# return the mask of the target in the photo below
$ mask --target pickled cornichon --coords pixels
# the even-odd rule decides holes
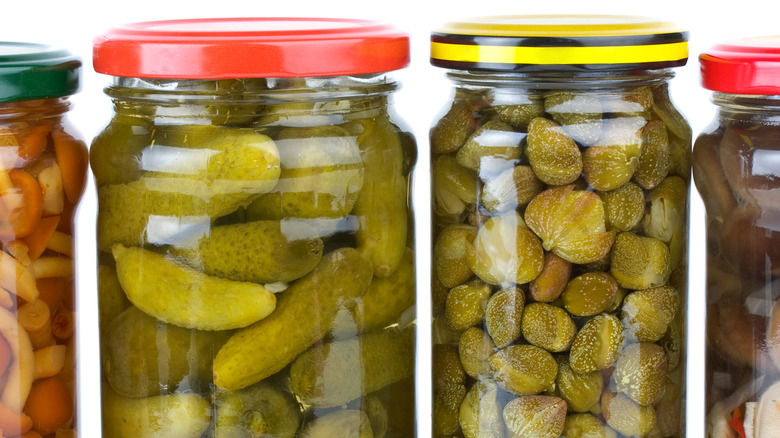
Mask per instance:
[[[687,229],[692,133],[686,121],[673,105],[668,92],[673,68],[687,62],[687,33],[669,23],[634,16],[543,16],[482,17],[448,24],[431,36],[431,63],[447,69],[454,92],[430,132],[432,172],[432,267],[434,408],[432,437],[684,437],[685,317],[687,298]]]
[[[391,72],[406,66],[409,60],[408,35],[382,23],[347,19],[261,19],[176,20],[176,36],[166,31],[171,22],[128,24],[96,39],[94,69],[113,77],[105,90],[114,105],[114,115],[90,147],[98,197],[98,253],[103,433],[106,438],[139,437],[215,438],[359,436],[369,438],[405,438],[414,435],[416,299],[414,225],[409,196],[416,156],[415,139],[393,114],[392,95],[399,86]],[[473,276],[463,243],[474,239],[458,231],[442,250],[452,261],[442,264],[442,274],[453,287],[461,285],[464,271]],[[460,330],[485,317],[472,305],[456,306],[453,299],[453,325]],[[9,374],[9,388],[28,392],[33,371],[31,366]],[[441,358],[458,366],[466,379],[454,344]],[[495,149],[489,144],[476,144],[472,160]],[[280,59],[263,53],[270,45],[285,53]],[[328,61],[310,57],[311,49],[328,54]],[[55,163],[54,152],[46,152],[45,164]],[[41,163],[34,171],[43,175],[49,171]],[[492,288],[482,282],[485,300]],[[457,378],[441,384],[457,386]],[[13,400],[10,389],[2,402]]]

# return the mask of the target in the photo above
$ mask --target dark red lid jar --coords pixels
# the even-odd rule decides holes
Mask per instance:
[[[103,387],[103,434],[112,437],[161,436],[338,436],[353,431],[388,437],[414,437],[415,276],[413,215],[409,199],[416,154],[414,138],[394,114],[392,96],[399,86],[391,73],[409,63],[409,36],[392,26],[364,20],[305,18],[239,18],[148,22],[120,26],[94,39],[94,69],[113,78],[105,90],[115,105],[111,120],[92,143],[91,158],[98,194],[97,233]]]
[[[780,419],[775,404],[780,392],[780,308],[778,281],[780,271],[780,36],[744,38],[717,44],[700,55],[701,81],[704,88],[713,91],[712,100],[716,107],[716,114],[712,124],[697,137],[693,153],[693,176],[706,210],[706,265],[707,271],[706,294],[707,315],[706,350],[706,406],[708,436],[770,436],[776,432]]]

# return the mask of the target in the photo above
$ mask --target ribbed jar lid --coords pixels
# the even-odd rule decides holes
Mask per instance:
[[[80,86],[81,59],[66,50],[47,45],[19,42],[0,42],[0,102],[7,102],[62,97],[75,94]]]
[[[582,71],[652,69],[682,66],[688,61],[688,33],[672,23],[647,17],[598,15],[527,15],[480,17],[449,23],[431,34],[431,63],[436,66],[454,69],[528,72],[551,71]]]
[[[316,77],[380,73],[399,69],[409,65],[409,35],[392,26],[367,20],[326,18],[224,18],[175,20],[134,23],[114,28],[93,40],[93,66],[97,72],[115,76],[128,77],[185,79],[217,79],[259,77]]]

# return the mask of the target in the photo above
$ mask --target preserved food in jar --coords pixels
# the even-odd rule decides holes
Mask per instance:
[[[0,429],[5,436],[45,436],[75,434],[77,427],[76,343],[75,322],[77,318],[75,302],[74,215],[86,183],[88,155],[86,145],[66,116],[70,108],[69,97],[77,92],[80,82],[81,61],[68,51],[44,45],[2,42],[0,47],[0,228],[2,275],[0,279],[0,373],[4,376],[0,384]]]
[[[465,378],[454,384],[434,386],[433,437],[483,437],[572,436],[578,428],[594,436],[683,437],[685,404],[680,388],[685,385],[684,346],[687,287],[687,230],[692,131],[668,95],[673,66],[685,65],[687,33],[668,23],[638,17],[512,16],[480,18],[449,24],[431,36],[432,64],[449,69],[447,75],[454,85],[452,98],[431,130],[433,237],[432,271],[434,352],[456,347]],[[445,380],[456,364],[433,361],[434,381]]]
[[[777,433],[780,416],[776,407],[779,386],[777,345],[780,341],[777,275],[780,271],[778,224],[780,201],[777,181],[780,169],[774,157],[780,148],[780,79],[780,37],[759,37],[730,41],[715,45],[700,56],[702,85],[713,92],[712,102],[718,107],[715,119],[696,139],[693,154],[693,176],[706,210],[706,301],[707,309],[706,342],[706,431],[713,438],[772,436]]]
[[[98,195],[97,241],[100,283],[103,431],[109,437],[164,436],[168,437],[333,436],[334,431],[353,430],[369,437],[414,437],[415,271],[413,221],[408,196],[416,155],[414,138],[393,115],[392,95],[399,86],[390,72],[408,64],[408,36],[389,26],[361,20],[248,18],[138,23],[116,28],[95,40],[95,70],[113,76],[105,90],[114,103],[114,114],[105,129],[92,141],[91,155]],[[177,58],[186,53],[198,53],[183,63]]]

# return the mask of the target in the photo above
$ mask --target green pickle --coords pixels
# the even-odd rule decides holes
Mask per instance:
[[[412,212],[409,196],[416,156],[414,138],[391,120],[387,84],[365,85],[375,79],[334,78],[325,96],[309,91],[318,84],[308,79],[151,80],[150,90],[111,86],[117,114],[94,140],[91,151],[99,204],[97,227],[104,437],[276,438],[354,436],[397,438],[410,436],[415,426],[414,401],[416,273]],[[463,255],[459,266],[448,267],[453,287],[466,281],[458,269],[472,273]],[[174,98],[153,87],[178,87]],[[452,411],[456,425],[460,398],[454,397]],[[457,348],[452,344],[451,353],[460,367]]]
[[[434,389],[434,437],[528,437],[615,438],[619,436],[683,437],[684,373],[680,364],[685,355],[686,249],[690,171],[690,129],[673,107],[665,88],[642,81],[589,77],[585,84],[554,85],[561,78],[553,74],[538,84],[523,76],[488,74],[452,73],[456,85],[453,102],[431,132],[433,241],[432,270],[434,350],[439,352],[432,371],[440,382]]]

